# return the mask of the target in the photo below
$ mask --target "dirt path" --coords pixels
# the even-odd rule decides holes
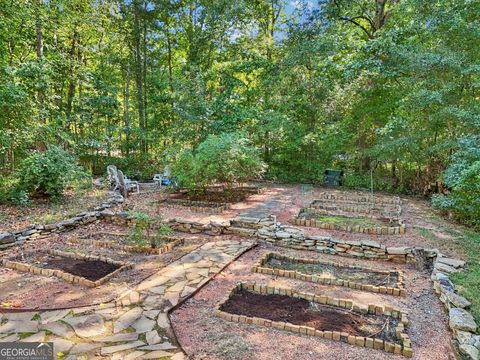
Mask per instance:
[[[179,341],[193,359],[283,359],[287,360],[310,359],[397,359],[398,357],[384,352],[350,345],[324,339],[294,334],[269,328],[228,322],[213,315],[214,307],[237,282],[255,282],[263,285],[292,288],[297,291],[305,291],[340,298],[349,298],[355,302],[367,305],[371,303],[386,304],[408,311],[410,321],[407,330],[413,345],[414,359],[431,360],[445,360],[454,359],[454,352],[450,344],[451,337],[448,328],[446,315],[440,302],[432,290],[428,272],[420,272],[389,263],[357,260],[330,255],[314,254],[307,251],[299,251],[262,245],[245,254],[172,314],[173,323]],[[341,287],[305,282],[283,277],[276,277],[250,272],[251,267],[260,258],[272,250],[292,256],[337,260],[341,263],[358,265],[386,270],[401,269],[405,274],[407,297],[398,297],[372,293]]]

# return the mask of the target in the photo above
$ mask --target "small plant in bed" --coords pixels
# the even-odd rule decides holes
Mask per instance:
[[[131,212],[135,220],[135,225],[130,232],[128,239],[129,241],[139,247],[144,248],[149,247],[153,249],[160,247],[165,242],[165,238],[173,234],[172,230],[167,225],[163,224],[154,232],[153,228],[155,223],[161,219],[157,218],[154,218],[142,212]]]

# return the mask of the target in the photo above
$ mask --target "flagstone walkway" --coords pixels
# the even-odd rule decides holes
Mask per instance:
[[[184,355],[177,345],[167,314],[170,309],[203,285],[238,255],[250,248],[254,243],[250,241],[221,241],[207,243],[156,273],[114,302],[97,306],[40,312],[4,313],[0,315],[0,342],[13,341],[40,341],[53,342],[57,358],[73,360],[78,359],[168,359],[175,360],[184,359]]]

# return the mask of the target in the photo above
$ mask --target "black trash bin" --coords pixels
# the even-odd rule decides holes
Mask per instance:
[[[343,170],[339,170],[327,169],[324,173],[324,185],[329,186],[342,186],[343,184],[344,176],[344,172]]]

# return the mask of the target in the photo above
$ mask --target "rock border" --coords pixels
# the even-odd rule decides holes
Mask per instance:
[[[269,275],[274,275],[292,278],[299,280],[331,285],[341,286],[375,293],[386,294],[396,296],[405,296],[406,293],[403,272],[395,270],[387,271],[375,270],[357,266],[336,264],[332,262],[327,262],[311,259],[306,259],[287,256],[276,253],[268,253],[257,262],[252,268],[252,272],[261,273]],[[292,271],[268,267],[264,265],[272,258],[300,263],[311,264],[333,265],[332,266],[369,271],[373,271],[387,275],[393,273],[397,273],[398,278],[397,287],[379,286],[351,281],[344,280],[333,277],[303,273],[298,271]]]
[[[289,288],[283,288],[240,282],[216,305],[214,315],[228,321],[258,325],[301,334],[320,337],[331,340],[339,341],[358,346],[381,350],[407,357],[412,357],[413,353],[410,340],[406,332],[406,327],[408,323],[407,313],[395,308],[386,305],[382,306],[371,304],[367,306],[356,304],[351,300],[334,298],[323,295],[316,295],[311,293],[297,292]],[[241,290],[246,290],[261,295],[272,294],[283,295],[301,299],[320,304],[348,310],[361,314],[372,314],[389,316],[400,321],[396,329],[397,338],[402,341],[402,345],[369,337],[354,336],[347,333],[334,331],[321,331],[314,328],[301,325],[296,325],[286,322],[277,322],[262,318],[231,314],[221,310],[222,305],[228,301],[231,297]]]
[[[91,288],[99,286],[103,284],[116,275],[121,271],[133,268],[135,264],[117,261],[107,257],[102,256],[98,256],[78,254],[56,250],[45,250],[46,253],[74,259],[90,261],[100,261],[118,266],[119,268],[100,279],[93,281],[87,279],[58,269],[47,269],[24,263],[3,259],[1,264],[5,267],[22,272],[28,272],[39,275],[48,276],[54,276],[74,284],[80,284]]]
[[[10,247],[23,244],[26,241],[37,239],[42,239],[53,233],[69,231],[77,227],[91,223],[95,221],[101,217],[101,212],[124,202],[122,195],[114,194],[114,195],[98,206],[97,206],[91,211],[82,212],[71,218],[60,221],[56,223],[40,225],[31,225],[24,228],[9,232],[0,233],[0,250]]]

